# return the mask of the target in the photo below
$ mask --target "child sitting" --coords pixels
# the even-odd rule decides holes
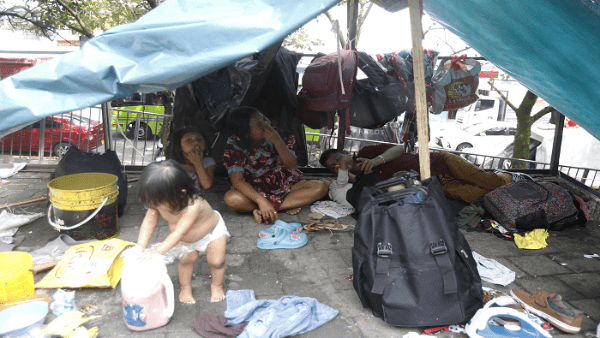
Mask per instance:
[[[181,286],[181,291],[179,297],[181,303],[194,304],[195,300],[192,294],[191,283],[194,264],[200,252],[206,252],[206,258],[211,270],[212,279],[211,288],[211,302],[218,302],[225,298],[223,287],[225,271],[226,241],[230,235],[219,212],[213,210],[206,200],[196,195],[194,183],[181,164],[172,160],[150,163],[143,171],[140,177],[138,194],[141,201],[148,209],[141,225],[137,244],[143,251],[147,246],[159,220],[159,215],[167,221],[171,232],[159,246],[143,253],[148,257],[165,253],[177,245],[182,245],[191,251],[180,259],[179,268],[179,279]]]
[[[176,130],[173,134],[171,145],[169,151],[169,158],[173,159],[183,165],[186,171],[194,181],[195,186],[197,193],[201,193],[204,189],[208,189],[212,186],[214,179],[214,171],[216,167],[216,162],[211,156],[211,149],[204,134],[198,129],[192,126],[186,126]]]

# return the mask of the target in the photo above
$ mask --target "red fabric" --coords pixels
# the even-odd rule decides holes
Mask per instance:
[[[374,168],[374,172],[376,176],[383,180],[390,179],[394,173],[404,170],[408,171],[412,169],[415,170],[420,176],[419,154],[403,153],[397,158],[391,161],[385,163]],[[438,153],[432,152],[430,155],[430,166],[431,176],[449,174],[449,169],[443,157]],[[394,146],[393,144],[379,144],[377,145],[368,145],[361,148],[357,154],[357,157],[367,158],[371,159],[383,153],[388,149]]]

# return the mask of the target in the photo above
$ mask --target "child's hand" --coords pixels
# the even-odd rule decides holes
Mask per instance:
[[[266,224],[273,222],[279,218],[275,209],[272,204],[265,199],[266,200],[262,201],[258,204],[260,213],[262,217],[263,222],[266,222]]]
[[[272,143],[276,143],[277,141],[281,140],[281,138],[278,132],[270,125],[265,123],[263,126],[263,137],[268,141]]]
[[[203,159],[203,155],[201,151],[199,149],[195,149],[189,152],[184,155],[187,160],[194,164],[200,165],[201,164],[202,164]]]

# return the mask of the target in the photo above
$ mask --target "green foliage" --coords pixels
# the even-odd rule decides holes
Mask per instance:
[[[93,37],[97,31],[103,31],[119,25],[135,21],[154,7],[157,2],[148,0],[25,0],[22,4],[8,7],[5,1],[0,2],[0,26],[7,27],[17,30],[28,31],[40,36],[51,38],[57,35],[59,30],[67,29],[78,35]]]
[[[282,46],[288,47],[291,49],[312,51],[312,47],[323,46],[324,44],[320,38],[313,39],[309,32],[304,28],[300,28],[285,38]]]

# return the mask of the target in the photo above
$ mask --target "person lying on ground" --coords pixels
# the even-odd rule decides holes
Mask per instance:
[[[139,180],[138,195],[142,203],[148,209],[140,227],[137,244],[141,249],[144,257],[150,258],[154,256],[164,254],[179,244],[188,252],[180,259],[179,268],[179,279],[181,286],[179,301],[183,303],[194,304],[195,300],[192,293],[191,283],[194,265],[200,253],[206,252],[206,259],[211,271],[212,280],[211,285],[211,302],[218,302],[225,299],[223,287],[225,272],[225,263],[227,239],[231,237],[219,212],[212,209],[208,202],[196,194],[194,183],[181,164],[173,160],[150,163],[143,171]],[[159,220],[159,216],[167,221],[171,232],[156,248],[144,251],[147,246]]]
[[[197,193],[201,193],[202,191],[211,187],[214,181],[214,171],[216,167],[216,162],[211,156],[212,149],[208,143],[206,138],[200,130],[192,126],[185,126],[176,130],[173,134],[169,153],[169,157],[180,163],[184,166],[185,170],[194,182]]]
[[[395,172],[415,170],[420,175],[419,154],[404,153],[402,145],[380,144],[365,146],[359,150],[357,156],[353,158],[349,153],[335,149],[331,149],[324,151],[319,160],[321,164],[333,173],[338,173],[340,160],[349,161],[350,181],[355,180],[356,184],[348,191],[346,197],[348,202],[356,208],[363,188],[391,178]],[[441,177],[441,187],[447,197],[464,201],[472,204],[479,196],[497,188],[512,181],[510,174],[489,172],[479,168],[461,157],[447,152],[431,152],[430,157],[431,175]]]
[[[225,194],[225,203],[230,209],[240,212],[252,212],[256,222],[268,224],[278,219],[277,212],[281,210],[289,214],[297,214],[303,206],[323,197],[327,194],[329,183],[321,180],[301,181],[302,173],[296,166],[296,157],[293,148],[296,140],[292,134],[271,126],[270,121],[258,109],[251,107],[240,107],[231,112],[227,123],[233,134],[228,140],[223,156],[224,165],[227,170],[232,189]]]

